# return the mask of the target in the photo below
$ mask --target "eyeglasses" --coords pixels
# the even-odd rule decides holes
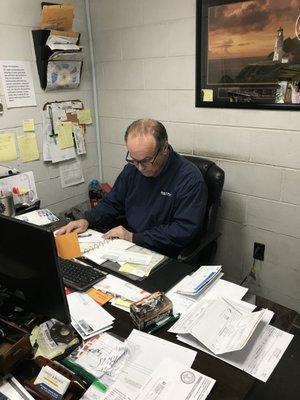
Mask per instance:
[[[158,155],[162,148],[161,146],[156,153],[152,161],[151,162],[151,157],[150,159],[145,158],[145,159],[140,161],[133,159],[129,158],[129,151],[127,151],[126,160],[126,162],[133,164],[136,166],[140,165],[139,164],[143,167],[148,167],[154,164],[155,161]]]

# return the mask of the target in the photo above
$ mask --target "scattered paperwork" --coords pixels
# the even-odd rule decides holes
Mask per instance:
[[[221,298],[213,300],[208,300],[197,303],[192,307],[188,314],[186,314],[175,324],[168,331],[175,333],[188,334],[192,336],[215,354],[220,354],[234,351],[242,349],[247,343],[260,321],[264,317],[265,309],[254,313],[244,311],[240,308],[235,307],[230,303],[230,299],[224,299]]]
[[[269,310],[267,310],[263,318],[260,322],[257,328],[245,347],[241,350],[230,353],[220,356],[216,356],[205,347],[200,344],[199,342],[189,335],[183,334],[177,336],[178,340],[207,353],[212,355],[248,373],[254,377],[264,382],[266,382],[286,350],[293,337],[294,336],[277,328],[269,325],[274,313]]]
[[[155,370],[157,365],[157,360],[161,360],[165,357],[169,359],[171,363],[176,362],[180,363],[184,369],[189,369],[195,358],[197,353],[194,351],[175,344],[151,335],[138,331],[134,329],[126,340],[131,349],[130,356],[126,363],[121,367],[114,384],[110,386],[108,390],[105,394],[100,395],[96,399],[111,400],[123,399],[130,400],[134,400],[144,386],[151,377]],[[153,400],[150,396],[149,400]]]
[[[101,378],[105,374],[113,375],[113,369],[116,363],[124,356],[127,351],[126,343],[107,333],[103,333],[97,335],[85,342],[74,351],[70,355],[67,360],[80,366],[97,378]]]
[[[169,291],[167,292],[167,296],[172,300],[174,313],[179,313],[182,315],[186,314],[195,303],[202,301],[209,298],[214,299],[218,297],[227,297],[233,300],[239,300],[245,295],[248,290],[247,288],[238,285],[224,280],[219,276],[207,287],[196,296],[192,296],[184,295],[180,292],[180,288],[185,285],[185,282],[190,278],[187,276],[176,285]]]

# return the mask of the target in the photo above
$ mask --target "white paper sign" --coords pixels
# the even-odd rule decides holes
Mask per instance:
[[[7,108],[25,107],[37,105],[35,95],[30,65],[30,61],[0,61],[0,74],[3,85],[6,100]]]

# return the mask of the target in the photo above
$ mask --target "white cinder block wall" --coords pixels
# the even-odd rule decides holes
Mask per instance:
[[[0,60],[11,60],[30,61],[37,102],[37,107],[16,108],[7,110],[3,90],[0,82],[0,95],[4,108],[4,112],[0,119],[0,132],[13,132],[16,136],[22,134],[22,120],[28,118],[34,118],[37,138],[40,155],[40,160],[27,163],[23,163],[19,160],[5,163],[22,171],[34,171],[38,195],[42,202],[42,207],[50,207],[53,212],[60,212],[87,199],[87,187],[90,180],[99,177],[96,139],[95,124],[88,126],[86,135],[87,147],[87,155],[81,157],[85,179],[84,183],[64,189],[61,188],[58,164],[46,163],[42,162],[42,110],[44,103],[51,101],[78,99],[83,101],[85,108],[93,108],[91,86],[91,68],[85,7],[85,0],[61,1],[61,3],[73,3],[75,16],[73,30],[81,32],[81,43],[84,47],[84,51],[86,55],[83,67],[82,81],[78,90],[65,90],[49,92],[44,92],[40,87],[36,64],[31,30],[39,27],[41,8],[41,0],[1,0],[0,27],[1,44],[0,49]]]
[[[265,260],[261,265],[258,293],[282,304],[300,311],[300,134],[299,129],[300,113],[284,111],[240,110],[194,108],[195,68],[195,0],[90,0],[99,94],[99,105],[104,175],[106,180],[112,183],[124,164],[125,150],[123,140],[124,130],[133,119],[148,116],[161,120],[167,127],[171,143],[178,152],[208,157],[216,161],[226,171],[226,181],[219,221],[219,226],[222,233],[216,262],[223,265],[227,278],[240,283],[252,264],[253,242],[257,241],[266,244]]]

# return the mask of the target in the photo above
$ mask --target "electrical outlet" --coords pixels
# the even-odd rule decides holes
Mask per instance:
[[[253,257],[254,259],[264,261],[264,259],[265,245],[260,243],[254,242]]]

